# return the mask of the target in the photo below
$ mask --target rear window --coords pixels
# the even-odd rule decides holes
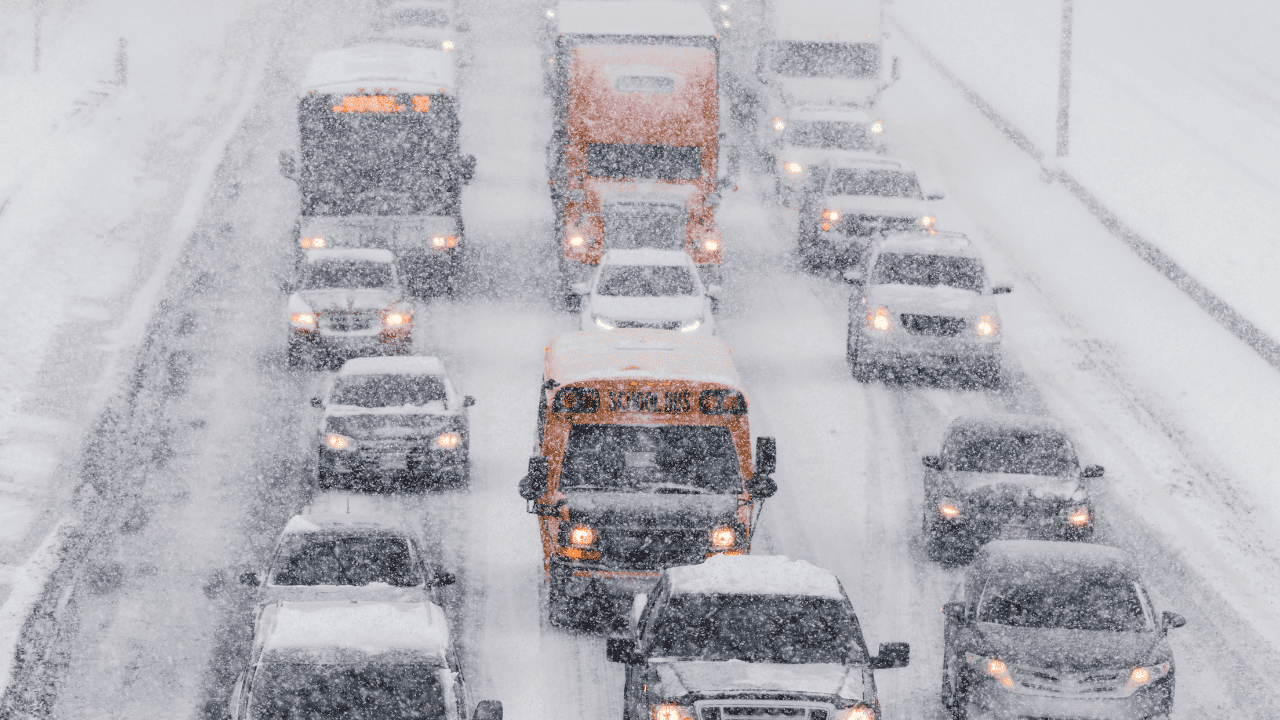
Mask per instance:
[[[774,72],[782,76],[799,77],[861,79],[878,78],[880,67],[880,54],[878,45],[869,43],[778,42],[773,45],[771,56],[771,66]]]
[[[1071,443],[1065,438],[1056,434],[1029,432],[1016,432],[991,437],[959,438],[949,443],[943,452],[955,470],[962,472],[1023,474],[1066,476],[1079,474],[1078,461]]]
[[[1044,576],[1028,573],[990,578],[983,590],[979,602],[977,616],[979,621],[1015,627],[1126,632],[1154,629],[1154,621],[1145,594],[1134,581],[1106,573]]]
[[[607,296],[650,297],[691,295],[697,292],[690,268],[678,266],[606,265],[601,271],[601,277],[596,287],[596,293]]]
[[[305,264],[300,284],[300,289],[369,289],[390,287],[393,282],[392,267],[387,263],[364,261],[327,260]]]
[[[786,126],[786,143],[800,147],[851,150],[864,150],[873,148],[871,135],[867,127],[856,123],[833,121],[793,121]]]
[[[645,651],[649,656],[709,661],[741,660],[756,663],[830,663],[865,662],[859,631],[848,608],[838,599],[801,596],[712,595],[673,595],[661,610],[646,641]]]
[[[643,248],[666,249],[684,249],[689,212],[683,207],[646,203],[620,203],[605,207],[603,213],[605,246],[609,248],[628,249]]]
[[[431,375],[368,374],[340,377],[336,380],[329,398],[329,404],[355,406],[367,408],[413,406],[421,406],[445,400],[445,389],[441,378]]]
[[[737,494],[743,490],[737,453],[728,427],[680,425],[576,425],[571,428],[564,458],[561,483],[565,490],[591,490],[625,492]]]
[[[254,720],[319,720],[323,718],[395,718],[399,720],[443,720],[446,716],[445,697],[434,667],[424,664],[302,664],[268,663],[255,675],[249,716]]]
[[[289,538],[279,558],[272,581],[275,585],[292,586],[332,585],[339,586],[361,586],[378,583],[399,587],[412,587],[422,583],[422,579],[413,565],[407,541],[397,537],[337,536],[310,533]]]
[[[894,284],[928,286],[944,285],[974,292],[981,292],[984,285],[984,271],[981,262],[975,258],[909,253],[883,253],[876,260],[871,276],[871,284]]]
[[[923,195],[915,175],[911,173],[892,170],[876,169],[846,169],[833,169],[826,185],[826,195],[837,195],[893,197],[923,199]]]
[[[692,180],[701,178],[701,147],[679,146],[622,144],[596,144],[588,145],[587,158],[587,174],[592,177],[603,177],[625,179],[642,178],[676,180]]]

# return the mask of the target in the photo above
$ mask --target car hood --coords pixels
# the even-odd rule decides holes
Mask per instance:
[[[262,588],[260,595],[260,603],[267,604],[282,601],[298,602],[317,601],[356,601],[419,602],[430,599],[425,588],[420,585],[412,587],[396,587],[381,582],[362,586],[332,585],[297,586],[269,585]]]
[[[568,491],[569,520],[599,527],[627,527],[644,529],[697,527],[732,522],[736,513],[738,498],[734,495],[714,495],[662,494],[635,492]]]
[[[1161,648],[1164,639],[1158,632],[1115,632],[1013,627],[988,623],[977,623],[972,651],[987,657],[997,657],[1006,663],[1074,672],[1080,672],[1095,669],[1132,667],[1162,661],[1168,657],[1167,648]]]
[[[824,207],[838,210],[845,213],[861,214],[918,220],[927,215],[931,215],[928,201],[917,198],[895,197],[886,197],[871,195],[825,195],[822,200]]]
[[[326,289],[301,291],[297,294],[311,307],[318,312],[333,311],[347,311],[381,309],[385,308],[399,299],[398,294],[386,289]]]
[[[701,296],[636,297],[617,297],[592,294],[589,299],[590,311],[603,317],[618,320],[645,321],[674,321],[702,317],[704,303]]]
[[[778,151],[777,156],[783,162],[797,162],[806,168],[821,164],[832,157],[848,152],[843,150],[827,148],[804,147],[785,143]]]
[[[951,316],[956,317],[973,317],[992,311],[988,300],[978,293],[948,286],[930,286],[887,284],[867,287],[866,295],[868,306],[887,306],[892,312]]]
[[[804,78],[779,76],[777,80],[787,106],[808,105],[827,105],[866,106],[872,104],[880,86],[879,79]]]
[[[658,661],[651,661],[663,683],[664,694],[671,697],[692,693],[700,695],[714,695],[769,692],[830,696],[853,700],[863,699],[867,689],[862,667],[828,663],[793,664],[755,663],[740,660],[718,661]]]
[[[1031,496],[1041,498],[1052,498],[1071,499],[1082,489],[1079,480],[1072,476],[1050,476],[1029,474],[954,472],[948,475],[949,482],[958,492],[967,496],[983,495],[994,496],[1006,495],[1015,497],[1020,496]]]

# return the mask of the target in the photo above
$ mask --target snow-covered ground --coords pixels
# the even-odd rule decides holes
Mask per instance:
[[[175,138],[186,121],[198,152],[225,138],[202,189],[193,179],[197,162],[168,166],[174,201],[148,204],[141,193],[117,199],[122,213],[156,212],[152,233],[120,234],[131,270],[100,271],[124,309],[96,321],[132,331],[94,342],[69,333],[60,345],[31,334],[30,355],[13,354],[14,367],[48,384],[14,384],[13,393],[62,408],[64,445],[18,446],[65,463],[66,478],[42,493],[27,474],[21,487],[39,502],[57,502],[79,478],[70,449],[109,394],[115,424],[94,427],[87,459],[114,510],[71,585],[45,672],[24,686],[38,715],[71,718],[216,716],[247,649],[246,595],[227,581],[263,555],[289,515],[304,508],[401,511],[413,518],[461,580],[445,601],[459,631],[474,696],[502,700],[511,719],[618,717],[621,667],[605,662],[602,637],[548,628],[540,619],[541,550],[535,524],[514,489],[533,444],[542,351],[548,337],[574,327],[574,317],[551,309],[550,208],[542,165],[550,124],[534,39],[534,4],[471,7],[477,63],[463,90],[464,150],[479,156],[477,178],[463,199],[469,237],[477,251],[475,290],[458,299],[422,303],[414,350],[442,356],[462,392],[472,395],[473,490],[416,496],[310,495],[312,411],[306,402],[324,383],[324,373],[289,373],[283,369],[284,322],[278,281],[288,270],[294,189],[276,173],[276,152],[291,143],[292,84],[308,51],[343,41],[370,8],[335,2],[272,5],[265,17],[290,17],[287,33],[262,21],[245,30],[247,47],[271,47],[265,58],[227,48],[215,63],[244,69],[245,122],[212,126],[199,102],[174,110],[170,135],[132,122],[87,126],[84,144],[100,157],[134,152],[112,133]],[[905,45],[903,81],[885,96],[884,113],[897,149],[944,181],[949,194],[939,218],[978,241],[996,277],[1016,286],[1000,303],[1010,383],[998,394],[931,384],[857,385],[843,363],[847,291],[836,279],[800,273],[792,257],[793,218],[770,204],[762,178],[745,175],[720,212],[729,256],[721,327],[751,393],[753,429],[778,438],[780,492],[766,504],[756,550],[801,557],[838,573],[858,609],[870,644],[904,639],[912,644],[912,666],[877,674],[886,718],[938,718],[942,604],[959,574],[926,561],[919,548],[920,456],[935,450],[945,424],[959,413],[1010,410],[1054,415],[1077,433],[1088,461],[1103,464],[1099,540],[1127,548],[1142,562],[1159,604],[1190,619],[1172,638],[1178,658],[1178,716],[1276,717],[1280,533],[1268,470],[1279,461],[1271,413],[1280,397],[1280,375],[1112,237],[1061,187],[1040,182],[1038,169]],[[26,217],[0,212],[0,243],[12,248],[15,217],[83,221],[75,205],[19,176]],[[88,257],[37,277],[60,297],[73,297],[109,253],[94,245]],[[122,369],[74,375],[84,390],[51,385],[42,367],[114,362]],[[63,249],[68,237],[56,234],[29,249],[26,273],[40,272],[39,259]],[[20,429],[35,423],[7,405],[0,420]],[[14,564],[40,539],[32,532],[11,550]],[[78,317],[59,305],[51,316],[66,324]],[[150,342],[135,354],[131,341],[149,330]]]

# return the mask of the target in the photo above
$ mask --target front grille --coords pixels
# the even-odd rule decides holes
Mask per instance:
[[[1034,523],[1057,516],[1064,508],[1064,501],[1058,498],[1045,498],[1032,495],[1026,487],[1017,485],[998,485],[967,496],[964,501],[966,512],[970,517],[1011,524],[1026,523]]]
[[[877,232],[906,231],[917,228],[917,218],[901,218],[862,214],[845,214],[841,219],[836,229],[846,235],[864,236]]]
[[[414,441],[366,441],[361,443],[359,449],[360,458],[366,465],[376,467],[380,466],[389,469],[405,469],[409,463],[409,459],[418,449]]]
[[[320,325],[323,330],[342,332],[365,331],[374,327],[379,321],[379,311],[363,311],[327,311],[320,313]]]
[[[1121,692],[1128,678],[1129,671],[1125,669],[1107,670],[1093,670],[1079,673],[1063,672],[1051,669],[1020,666],[1010,666],[1010,673],[1014,681],[1025,690],[1035,693],[1080,698],[1113,696]]]
[[[919,335],[942,336],[954,336],[960,334],[967,325],[967,321],[963,318],[944,316],[909,314],[901,314],[900,318],[904,328],[910,333]]]
[[[743,700],[709,701],[705,703],[697,703],[699,720],[734,720],[738,718],[761,720],[826,720],[833,708],[830,704],[808,703],[798,703],[794,701]]]
[[[649,323],[636,321],[618,321],[616,326],[620,329],[639,328],[645,328],[671,330],[679,330],[682,324],[678,321]]]
[[[709,530],[667,529],[661,528],[645,529],[603,528],[599,532],[599,542],[602,563],[616,567],[633,569],[658,570],[673,566],[701,562],[706,556]]]

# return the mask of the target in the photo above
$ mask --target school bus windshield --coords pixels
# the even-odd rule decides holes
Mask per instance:
[[[743,490],[740,467],[730,430],[726,427],[691,425],[576,425],[571,428],[565,453],[561,484],[564,490],[694,494],[737,494]]]

